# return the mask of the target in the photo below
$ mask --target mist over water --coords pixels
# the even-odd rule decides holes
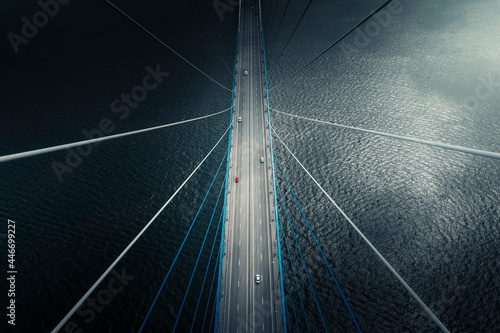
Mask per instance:
[[[385,21],[359,28],[365,35],[353,34],[287,82],[283,81],[382,4],[357,1],[314,1],[287,47],[278,58],[308,1],[290,3],[277,35],[286,2],[263,2],[271,107],[288,113],[384,132],[486,150],[500,152],[500,57],[500,4],[496,1],[399,1]],[[496,160],[332,127],[271,112],[273,126],[291,150],[388,261],[452,332],[492,332],[500,330],[498,298],[500,292],[499,199],[500,163]],[[16,221],[17,296],[17,332],[51,331],[167,200],[223,134],[228,125],[228,112],[205,120],[101,143],[59,182],[51,163],[65,163],[66,150],[0,164],[0,217]],[[59,13],[15,55],[7,41],[0,47],[10,66],[3,68],[0,143],[1,155],[86,139],[82,131],[96,129],[104,117],[114,121],[113,134],[189,119],[229,108],[232,95],[214,84],[103,3],[73,2],[61,7]],[[438,329],[276,139],[274,145],[277,156],[362,331],[367,332],[432,332]],[[200,205],[228,145],[224,142],[117,266],[115,271],[130,278],[100,311],[74,315],[71,320],[88,332],[137,332]],[[187,2],[171,3],[115,3],[154,34],[228,88],[233,80]],[[278,182],[324,318],[330,331],[354,332],[353,325],[282,174],[277,167]],[[149,319],[146,331],[170,331],[173,327],[224,176],[224,171],[218,176],[181,255]],[[284,254],[291,294],[285,282],[289,324],[295,332],[308,330],[290,265],[292,260],[311,331],[323,331],[320,315],[303,268],[282,203],[280,212],[291,256]],[[238,9],[226,12],[221,21],[209,3],[193,4],[226,64],[232,69]],[[158,65],[170,74],[121,120],[110,104],[142,83],[147,67]],[[218,220],[214,221],[177,328],[181,333],[190,329]],[[38,6],[5,6],[4,34],[21,31],[21,16],[32,17]],[[211,285],[206,283],[194,330],[200,332]],[[110,274],[95,291],[109,289]],[[210,322],[214,291],[206,314]]]

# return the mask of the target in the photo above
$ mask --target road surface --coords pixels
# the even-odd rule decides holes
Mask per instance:
[[[228,222],[226,222],[226,253],[224,257],[222,299],[219,315],[219,328],[224,332],[277,332],[281,323],[280,317],[279,290],[275,288],[277,281],[276,270],[272,266],[275,259],[274,241],[276,225],[271,217],[273,207],[270,162],[270,153],[266,137],[267,112],[265,110],[265,83],[260,24],[260,15],[258,15],[259,4],[256,0],[252,9],[252,1],[242,1],[240,12],[240,29],[239,33],[235,83],[233,130],[231,144],[228,203]],[[256,284],[256,275],[260,275],[262,281]],[[239,182],[235,183],[235,177],[239,177]]]

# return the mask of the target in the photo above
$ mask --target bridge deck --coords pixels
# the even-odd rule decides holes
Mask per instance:
[[[281,331],[281,318],[280,291],[278,287],[279,270],[276,257],[276,227],[272,213],[274,202],[271,183],[272,179],[269,142],[269,130],[267,126],[267,113],[265,109],[265,81],[260,24],[259,5],[256,0],[253,9],[250,1],[242,1],[240,11],[240,27],[238,38],[233,120],[233,130],[230,155],[229,184],[227,202],[227,219],[225,233],[225,253],[222,270],[222,296],[220,305],[218,329],[223,332],[274,332]],[[261,282],[256,284],[256,274],[261,275]],[[239,182],[235,183],[235,177],[239,177]],[[260,157],[264,158],[263,164]]]

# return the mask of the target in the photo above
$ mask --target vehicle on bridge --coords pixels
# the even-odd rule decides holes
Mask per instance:
[[[241,117],[238,117],[238,122],[241,122],[242,121]]]
[[[244,72],[245,75],[248,75],[248,71],[246,69]]]
[[[256,283],[259,284],[261,280],[261,278],[259,274],[257,274],[256,277]]]
[[[239,182],[239,178],[237,176],[235,179],[236,184],[237,183]]]
[[[261,164],[262,163],[264,163],[264,159],[262,156],[260,159]]]

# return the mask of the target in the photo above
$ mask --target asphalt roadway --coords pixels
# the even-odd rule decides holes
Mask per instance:
[[[265,109],[265,82],[260,25],[259,3],[249,1],[242,1],[241,8],[235,83],[233,128],[231,144],[228,203],[228,220],[225,231],[226,249],[224,257],[222,299],[219,315],[222,332],[277,332],[281,321],[275,315],[281,313],[275,303],[279,297],[273,287],[277,278],[272,266],[275,254],[272,228],[277,228],[271,218],[272,202],[272,187],[270,175],[270,150],[266,146],[268,131],[266,127],[268,114]],[[260,283],[256,283],[256,275],[260,275],[261,279]],[[235,177],[239,177],[239,182],[235,183]]]

